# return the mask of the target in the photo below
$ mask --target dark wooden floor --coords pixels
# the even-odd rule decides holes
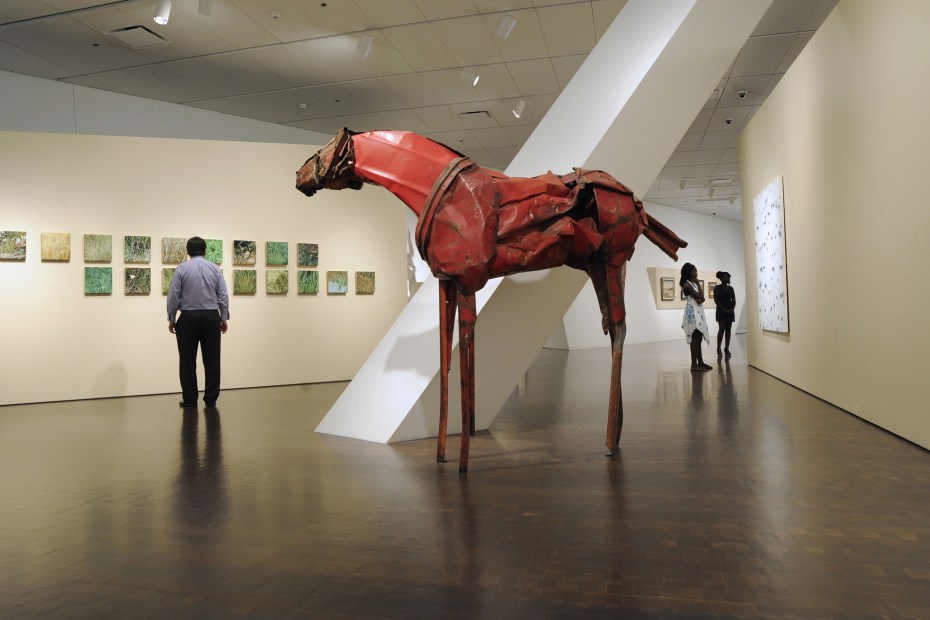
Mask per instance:
[[[609,351],[543,351],[491,429],[475,437],[468,476],[459,476],[455,462],[438,466],[432,439],[385,446],[313,433],[314,428],[345,383],[224,392],[217,415],[181,414],[175,395],[0,408],[0,618],[616,618],[621,617],[930,618],[930,454],[747,366],[741,349],[730,364],[704,374],[690,374],[685,343],[629,346],[624,366],[626,418],[620,459],[603,457]]]

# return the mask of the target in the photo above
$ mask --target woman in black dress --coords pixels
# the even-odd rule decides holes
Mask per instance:
[[[731,328],[735,318],[735,307],[736,303],[734,290],[730,285],[730,273],[722,271],[717,271],[716,276],[720,282],[714,289],[714,294],[716,306],[716,320],[718,324],[717,343],[717,354],[719,359],[725,354],[727,360],[732,356],[729,349],[731,335]],[[725,336],[725,345],[724,352],[721,352],[721,346]]]

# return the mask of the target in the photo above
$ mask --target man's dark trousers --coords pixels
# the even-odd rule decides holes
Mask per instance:
[[[192,405],[198,401],[198,391],[196,365],[198,344],[201,348],[205,374],[204,403],[215,404],[220,390],[220,356],[221,338],[219,313],[215,310],[194,310],[192,311],[183,311],[175,326],[179,356],[179,373],[184,403]]]

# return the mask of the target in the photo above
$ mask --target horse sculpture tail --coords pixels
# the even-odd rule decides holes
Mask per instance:
[[[652,216],[647,215],[648,225],[643,234],[653,243],[674,260],[678,261],[677,251],[682,248],[687,247],[688,243],[680,238],[668,228]]]

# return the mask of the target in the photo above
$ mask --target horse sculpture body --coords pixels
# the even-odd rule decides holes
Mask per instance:
[[[510,177],[478,166],[470,159],[448,147],[408,131],[380,131],[356,133],[343,128],[332,141],[307,160],[297,173],[297,188],[309,197],[320,189],[360,189],[364,183],[382,186],[400,198],[418,217],[416,239],[419,252],[440,282],[440,417],[437,460],[444,463],[448,413],[448,381],[455,313],[458,309],[462,392],[462,430],[459,471],[467,472],[469,437],[474,434],[474,327],[476,320],[475,294],[490,278],[566,265],[586,272],[593,282],[601,308],[603,330],[611,336],[612,368],[606,443],[610,455],[617,454],[623,418],[620,378],[623,342],[626,330],[623,296],[626,264],[641,233],[674,259],[687,243],[646,213],[633,192],[605,172],[577,169],[561,177],[550,172],[533,178]]]

